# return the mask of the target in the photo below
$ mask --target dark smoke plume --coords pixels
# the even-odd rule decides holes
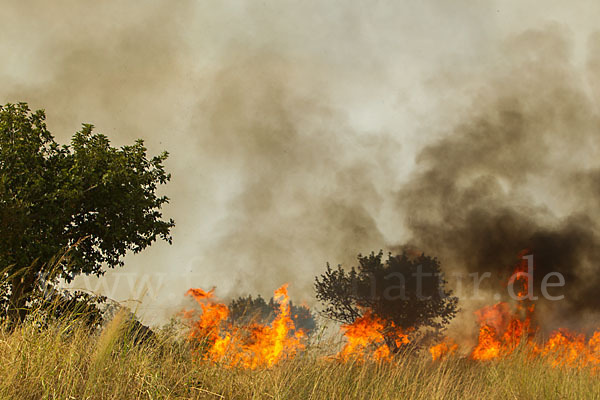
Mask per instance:
[[[127,258],[125,268],[110,273],[91,287],[118,299],[143,299],[141,311],[146,319],[161,323],[181,308],[183,294],[190,286],[217,287],[220,298],[258,293],[268,297],[282,282],[289,281],[293,299],[313,299],[312,278],[323,271],[326,262],[354,264],[357,253],[404,244],[408,239],[428,253],[439,256],[448,270],[493,270],[502,275],[523,247],[557,249],[536,254],[539,268],[560,269],[579,291],[569,293],[569,308],[594,308],[586,293],[593,286],[598,212],[597,105],[600,100],[600,33],[586,37],[597,25],[598,5],[592,4],[583,12],[567,3],[524,0],[489,2],[424,0],[419,2],[305,1],[249,2],[200,0],[127,2],[108,0],[100,2],[3,0],[0,28],[0,97],[1,103],[27,101],[33,109],[46,108],[49,128],[63,144],[85,121],[93,124],[120,146],[142,136],[151,152],[170,151],[167,168],[174,176],[165,192],[172,200],[164,214],[176,219],[173,247],[157,243],[141,254]],[[507,35],[554,20],[568,27],[528,32],[501,44]],[[151,282],[145,296],[144,280]]]
[[[567,283],[561,290],[566,300],[540,306],[547,323],[576,319],[600,310],[600,297],[597,293],[600,286],[600,179],[598,159],[600,142],[600,122],[597,106],[589,93],[588,84],[572,65],[571,44],[555,27],[544,30],[530,31],[514,37],[505,44],[505,70],[495,75],[461,115],[462,122],[436,143],[426,147],[418,157],[418,171],[399,193],[398,207],[405,210],[412,244],[445,260],[448,269],[472,272],[491,271],[493,279],[484,286],[489,290],[501,289],[523,249],[529,249],[534,256],[537,296],[542,277],[549,272],[561,272]],[[597,52],[589,58],[597,60]]]

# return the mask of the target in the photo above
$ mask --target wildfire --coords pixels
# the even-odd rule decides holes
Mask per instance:
[[[291,357],[304,347],[302,341],[305,336],[303,331],[295,329],[294,323],[290,315],[289,297],[286,284],[276,290],[274,298],[279,304],[279,309],[276,317],[270,325],[265,325],[254,323],[244,327],[237,327],[228,322],[229,310],[225,304],[214,302],[213,290],[206,292],[201,289],[190,289],[186,294],[193,297],[201,305],[202,313],[198,319],[192,323],[189,339],[201,345],[203,359],[224,364],[231,367],[238,366],[251,369],[272,366],[284,358]]]
[[[480,326],[478,342],[471,353],[470,358],[477,360],[489,360],[509,355],[513,352],[521,341],[532,336],[534,332],[531,326],[531,314],[534,308],[529,308],[525,309],[525,316],[521,317],[518,312],[523,310],[517,310],[517,313],[512,313],[508,304],[503,301],[492,306],[482,308],[476,312]]]
[[[445,358],[455,354],[458,349],[458,345],[452,338],[446,337],[440,343],[433,346],[431,346],[429,350],[433,360],[437,360]]]
[[[553,367],[581,368],[590,366],[596,372],[600,367],[600,331],[596,331],[587,342],[585,335],[572,332],[562,329],[552,332],[548,340],[542,343],[536,342],[534,338],[537,331],[534,322],[534,313],[535,307],[528,298],[529,283],[528,265],[526,260],[522,259],[509,280],[509,284],[522,284],[516,294],[521,300],[512,306],[506,302],[500,302],[491,306],[484,307],[475,312],[479,325],[479,334],[477,343],[471,352],[469,357],[474,360],[483,361],[499,359],[511,355],[520,344],[528,351],[531,357],[542,357],[550,362]],[[450,339],[446,338],[442,343],[433,346],[429,349],[433,360],[437,360],[456,351],[457,346],[447,344]],[[521,258],[525,252],[520,254]]]
[[[366,310],[363,316],[357,319],[351,324],[343,325],[341,329],[344,333],[347,342],[339,353],[338,358],[346,362],[351,359],[362,360],[368,352],[374,360],[390,360],[392,356],[393,351],[410,342],[408,336],[402,329],[392,324],[386,330],[386,322],[374,314],[370,310]],[[390,349],[390,343],[394,349]]]
[[[500,302],[482,308],[475,312],[479,326],[478,341],[468,354],[470,360],[487,361],[500,359],[514,353],[517,348],[522,348],[532,357],[540,357],[549,361],[553,367],[580,368],[589,367],[594,371],[600,370],[600,331],[596,331],[589,339],[583,334],[560,329],[551,333],[548,340],[540,342],[535,339],[537,332],[534,315],[535,307],[529,294],[531,271],[526,259],[522,258],[507,284],[518,287],[518,302]],[[214,290],[191,289],[186,293],[200,304],[202,312],[196,319],[193,312],[186,312],[186,317],[192,320],[189,339],[197,344],[202,359],[232,367],[236,366],[250,369],[273,366],[280,361],[294,356],[304,348],[305,332],[296,329],[291,314],[286,284],[275,291],[274,299],[279,304],[276,316],[271,324],[252,323],[245,326],[233,325],[229,319],[230,311],[226,305],[215,301]],[[371,359],[377,361],[391,361],[398,349],[410,343],[409,335],[413,329],[399,327],[366,309],[361,317],[341,327],[346,343],[335,358],[342,361]],[[445,337],[442,341],[430,347],[429,351],[433,360],[441,360],[457,353],[459,345],[451,338]]]
[[[529,341],[535,333],[531,323],[534,309],[534,305],[525,300],[527,296],[529,288],[528,261],[524,257],[525,251],[520,254],[521,261],[516,267],[508,282],[508,285],[522,284],[516,294],[521,301],[514,306],[515,311],[511,311],[511,306],[506,302],[500,302],[492,306],[485,307],[475,312],[480,326],[478,342],[470,355],[472,359],[484,361],[506,356],[513,352],[522,340]]]
[[[228,318],[229,312],[228,308],[223,304],[213,303],[211,299],[213,298],[214,288],[207,293],[201,289],[190,289],[186,294],[193,297],[200,305],[202,309],[202,313],[190,332],[190,340],[204,340],[209,343],[213,344],[213,348],[209,349],[209,353],[213,352],[214,344],[221,342],[220,333],[220,329],[223,322]],[[191,318],[193,314],[189,313],[186,315]],[[222,346],[222,344],[217,345]]]
[[[578,334],[562,329],[552,333],[548,341],[543,345],[534,345],[534,352],[548,358],[554,367],[559,367],[582,368],[590,365],[595,372],[600,366],[600,331],[596,331],[586,343],[584,334]]]

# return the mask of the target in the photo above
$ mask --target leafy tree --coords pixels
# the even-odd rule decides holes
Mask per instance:
[[[230,311],[230,319],[232,323],[239,325],[245,325],[253,322],[262,323],[269,323],[273,321],[279,309],[279,305],[272,296],[268,303],[259,295],[254,299],[250,294],[246,297],[240,297],[231,301],[228,307]],[[290,301],[289,304],[291,317],[294,322],[296,329],[300,329],[309,334],[316,328],[316,322],[309,308],[305,306],[299,306]]]
[[[114,148],[106,136],[93,133],[93,125],[85,124],[72,138],[70,145],[59,146],[46,127],[44,110],[32,112],[26,103],[0,105],[0,267],[10,278],[10,307],[15,317],[23,319],[28,296],[32,293],[40,274],[48,281],[60,277],[69,282],[80,273],[100,275],[109,267],[123,266],[122,257],[129,251],[140,252],[159,238],[171,243],[170,229],[174,226],[174,220],[162,220],[161,207],[168,202],[168,197],[156,195],[159,185],[167,183],[170,179],[163,166],[167,153],[148,158],[142,139],[132,145]]]
[[[351,324],[368,310],[385,321],[385,329],[389,334],[389,342],[394,343],[393,331],[398,327],[411,330],[416,335],[430,329],[429,336],[433,332],[440,332],[456,314],[458,299],[452,295],[452,291],[444,289],[446,283],[441,272],[439,261],[423,254],[413,259],[405,250],[402,254],[394,256],[390,253],[386,261],[382,261],[383,251],[366,256],[358,255],[358,268],[352,267],[348,272],[340,266],[333,270],[328,263],[326,273],[315,278],[316,297],[324,306],[324,314],[331,319],[344,323]]]

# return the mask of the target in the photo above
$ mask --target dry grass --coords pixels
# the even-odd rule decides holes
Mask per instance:
[[[226,368],[197,361],[188,345],[171,331],[159,332],[155,340],[135,345],[125,332],[125,319],[117,317],[98,334],[72,321],[59,322],[48,328],[39,329],[33,320],[10,332],[0,326],[0,398],[5,399],[301,399],[587,399],[600,398],[600,380],[588,371],[552,369],[543,361],[528,361],[520,355],[495,363],[478,363],[458,358],[440,362],[431,362],[427,357],[405,356],[392,363],[343,364],[323,358],[321,349],[311,348],[300,356],[269,369],[251,371]]]

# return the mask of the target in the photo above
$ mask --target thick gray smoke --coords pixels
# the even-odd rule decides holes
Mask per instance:
[[[261,287],[273,287],[290,280],[301,292],[311,292],[312,275],[302,275],[301,264],[323,265],[324,250],[331,258],[350,262],[358,251],[368,251],[384,244],[384,239],[373,217],[382,201],[375,186],[376,180],[389,175],[389,168],[380,157],[386,154],[385,142],[359,137],[335,111],[327,105],[327,93],[320,93],[306,70],[308,66],[293,65],[270,54],[261,55],[239,59],[235,65],[220,72],[209,95],[211,102],[204,108],[210,117],[203,130],[209,133],[198,139],[198,148],[204,150],[208,171],[233,171],[233,176],[228,183],[234,190],[228,203],[229,213],[226,226],[217,233],[217,240],[204,256],[213,264],[207,268],[220,269],[227,265],[226,275],[235,270],[237,291],[251,291]],[[309,87],[314,91],[308,99],[297,93],[301,87]]]
[[[172,200],[164,215],[176,219],[173,247],[158,243],[140,255],[128,258],[125,269],[108,273],[102,280],[82,279],[74,286],[100,291],[116,299],[144,299],[150,319],[161,319],[180,309],[187,288],[217,286],[221,297],[260,292],[267,297],[280,285],[289,281],[292,293],[299,301],[312,299],[312,280],[328,261],[344,262],[353,260],[357,253],[379,248],[386,242],[376,223],[383,200],[381,182],[392,180],[391,149],[398,148],[398,142],[374,123],[358,130],[355,121],[367,105],[356,99],[375,98],[380,80],[365,73],[384,73],[380,54],[341,69],[369,47],[373,39],[360,39],[361,34],[343,19],[345,13],[335,7],[323,8],[331,22],[310,21],[311,7],[280,4],[272,10],[237,4],[153,1],[141,6],[111,1],[86,5],[65,1],[52,4],[9,2],[4,9],[7,18],[1,29],[6,60],[0,74],[2,82],[1,102],[28,101],[32,108],[46,108],[50,129],[63,144],[85,122],[93,123],[119,146],[144,137],[151,153],[167,150],[172,154],[166,165],[174,179],[164,190]],[[327,33],[342,38],[360,38],[330,54],[322,53],[331,46],[325,42],[306,43],[297,34],[314,37]],[[304,13],[312,27],[285,24],[279,11],[289,20]],[[276,29],[289,31],[284,36],[273,34]]]
[[[173,247],[158,243],[140,255],[127,258],[125,268],[101,279],[77,282],[119,299],[142,299],[142,312],[148,321],[159,322],[180,308],[188,287],[216,287],[220,298],[258,292],[267,296],[282,283],[289,282],[292,298],[311,301],[313,276],[323,271],[325,262],[350,264],[358,253],[410,243],[441,258],[449,270],[502,270],[525,247],[535,248],[539,268],[560,270],[581,289],[570,296],[570,307],[591,308],[595,303],[586,300],[596,255],[598,177],[597,104],[600,99],[600,35],[589,35],[597,22],[592,11],[583,12],[560,2],[497,2],[446,1],[346,3],[281,1],[271,3],[149,0],[141,4],[118,1],[94,2],[4,0],[0,28],[0,103],[23,101],[47,110],[49,129],[64,143],[83,122],[93,123],[119,146],[144,137],[151,154],[166,150],[172,154],[166,165],[174,178],[164,191],[172,200],[164,215],[176,219]],[[537,28],[558,20],[548,29]]]
[[[600,311],[600,298],[596,295],[600,282],[600,191],[600,115],[586,77],[573,66],[572,44],[558,28],[550,27],[516,35],[505,44],[505,64],[473,98],[472,103],[461,112],[459,124],[451,128],[444,138],[424,149],[418,156],[418,171],[398,194],[398,206],[408,213],[407,226],[412,234],[412,244],[444,259],[448,268],[482,273],[490,270],[493,279],[485,282],[486,290],[500,289],[512,271],[521,250],[528,249],[535,259],[534,286],[538,296],[542,278],[549,272],[561,272],[567,283],[560,291],[565,300],[543,305],[541,318],[549,323],[574,319],[580,322],[582,315]],[[590,66],[598,59],[597,46],[594,42],[590,56]]]

